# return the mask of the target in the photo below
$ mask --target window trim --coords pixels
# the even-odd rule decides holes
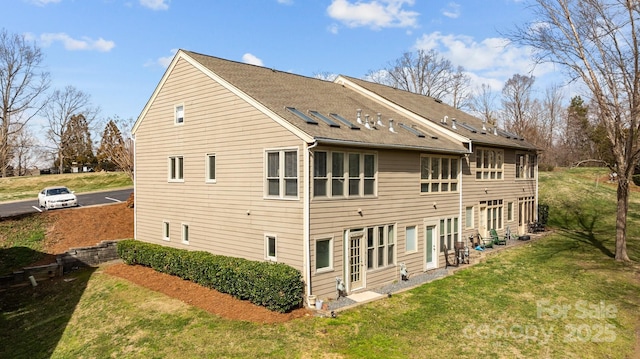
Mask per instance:
[[[162,240],[165,241],[170,241],[170,221],[167,220],[163,220],[162,223]]]
[[[214,153],[207,153],[205,156],[205,182],[208,183],[217,183],[216,164],[216,154]],[[210,159],[213,158],[214,164],[214,169],[213,167],[214,175],[212,179],[210,175],[211,171],[210,169],[211,163]]]
[[[177,183],[184,182],[184,156],[180,155],[174,155],[172,156],[168,156],[168,162],[167,166],[168,171],[167,176],[168,174],[168,182],[175,182]]]
[[[179,126],[179,125],[183,125],[185,120],[185,107],[183,103],[178,104],[174,105],[174,125]],[[178,117],[178,116],[181,111],[182,117]],[[182,110],[180,111],[179,111],[180,108]]]
[[[181,240],[183,244],[189,244],[189,224],[187,223],[182,223],[181,226]]]
[[[277,235],[269,234],[265,234],[264,237],[264,254],[265,260],[270,261],[277,262],[277,256],[278,252],[277,248],[278,246],[278,242]],[[273,256],[269,255],[269,245],[270,245],[269,241],[270,237],[274,239],[274,254]]]
[[[504,181],[504,149],[483,147],[476,147],[475,152],[475,179],[479,181]],[[495,174],[495,178],[491,178],[492,174]],[[494,157],[490,157],[492,153]],[[485,157],[487,158],[485,162]]]
[[[315,273],[323,273],[330,272],[334,271],[334,257],[333,242],[334,244],[333,236],[329,236],[327,237],[322,237],[315,240],[315,266],[314,264]],[[318,268],[318,242],[324,242],[329,241],[329,251],[328,266],[320,268]]]
[[[299,200],[300,192],[300,164],[299,151],[298,147],[289,147],[285,148],[265,149],[264,154],[264,171],[263,175],[264,183],[264,198],[267,199],[292,200]],[[291,195],[286,195],[286,187],[287,181],[292,179],[295,177],[286,177],[286,153],[290,153],[294,151],[296,160],[295,164],[296,176],[295,178],[296,182],[296,192],[295,196]],[[269,153],[278,153],[278,178],[279,190],[278,195],[269,195],[269,179],[274,179],[277,177],[269,177]]]
[[[431,154],[421,154],[419,163],[420,169],[420,193],[423,194],[448,193],[455,193],[459,191],[460,175],[461,177],[460,168],[461,158],[454,156],[442,156]],[[423,178],[423,159],[427,158],[429,159],[429,167],[427,173],[427,178]],[[438,178],[433,179],[433,167],[432,162],[435,158],[438,160]],[[447,178],[443,178],[443,169],[445,168],[443,165],[443,160],[448,160],[448,170],[446,174]],[[446,183],[448,189],[445,191],[441,190]],[[427,185],[427,191],[423,191],[423,185]],[[433,190],[435,184],[437,184],[438,191]],[[452,163],[455,160],[455,172]],[[455,185],[455,190],[450,189]]]
[[[323,150],[319,150],[312,152],[314,153],[312,186],[313,190],[312,198],[317,199],[337,199],[360,198],[377,198],[378,194],[378,176],[379,172],[378,163],[378,153],[374,151],[359,152],[355,151]],[[326,176],[316,176],[315,166],[317,165],[315,153],[325,153],[325,161]],[[334,177],[334,154],[342,154],[342,173]],[[350,159],[352,155],[357,155],[358,159],[358,176],[351,176],[350,171]],[[325,182],[325,195],[315,195],[316,180],[320,180]],[[366,176],[365,166],[366,158],[373,158],[373,176]],[[337,179],[342,184],[342,195],[334,195],[334,183]],[[357,194],[350,194],[350,185],[351,181],[357,181],[358,187]],[[373,193],[365,194],[366,186],[367,181],[373,181]]]

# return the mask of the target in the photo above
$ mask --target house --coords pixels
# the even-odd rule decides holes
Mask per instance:
[[[345,76],[330,82],[186,51],[179,50],[134,125],[135,149],[135,239],[194,251],[203,250],[217,254],[285,263],[302,271],[307,293],[324,299],[337,297],[336,283],[341,280],[348,294],[373,288],[399,280],[401,263],[412,274],[444,267],[443,249],[478,232],[486,236],[491,229],[527,232],[527,224],[537,219],[537,175],[536,148],[519,136],[495,128],[436,99]]]

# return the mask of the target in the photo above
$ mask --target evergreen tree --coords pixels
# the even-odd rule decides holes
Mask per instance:
[[[69,167],[74,165],[80,166],[84,165],[89,166],[95,166],[96,160],[93,150],[93,145],[89,129],[88,123],[83,115],[72,115],[62,134],[62,141],[63,167]]]

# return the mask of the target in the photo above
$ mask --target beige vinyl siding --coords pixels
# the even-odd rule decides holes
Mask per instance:
[[[303,247],[302,243],[303,203],[303,143],[294,135],[181,59],[158,93],[136,132],[136,221],[137,239],[150,242],[256,260],[264,260],[265,234],[277,235],[277,261],[289,264],[298,269],[302,269]],[[265,149],[294,149],[298,151],[298,177],[299,199],[293,200],[264,199],[264,187]],[[184,183],[167,183],[168,156],[184,156]],[[206,183],[206,153],[216,153],[216,183]],[[184,104],[184,123],[178,126],[174,125],[174,108],[175,104]],[[171,222],[171,242],[162,241],[162,220]],[[189,245],[183,244],[179,239],[182,222],[189,223]]]
[[[536,183],[535,179],[515,179],[515,160],[516,152],[520,152],[513,149],[503,149],[504,153],[503,178],[499,180],[478,180],[475,178],[476,158],[475,153],[469,156],[469,161],[463,161],[463,179],[463,208],[470,206],[474,207],[474,228],[470,230],[468,229],[463,231],[463,238],[468,239],[469,235],[476,232],[480,226],[479,215],[479,202],[484,200],[503,199],[503,228],[497,231],[502,236],[507,226],[509,226],[514,234],[517,227],[518,213],[518,198],[525,197],[532,197],[536,195]],[[507,221],[507,211],[509,202],[513,202],[513,212],[514,220],[510,222]],[[464,210],[462,219],[464,221]]]
[[[345,279],[344,272],[345,261],[344,230],[390,224],[395,224],[395,265],[366,271],[366,287],[372,289],[400,279],[399,264],[404,261],[410,273],[418,273],[424,271],[424,220],[428,219],[458,216],[459,210],[459,192],[439,193],[420,193],[420,152],[380,150],[376,152],[377,158],[377,198],[356,198],[334,199],[312,198],[310,207],[311,229],[311,239],[333,237],[333,271],[320,273],[312,272],[313,293],[321,298],[336,298],[336,276]],[[417,229],[417,252],[405,253],[405,227],[414,225]],[[330,148],[318,146],[315,151],[336,151],[370,153],[356,149],[346,148]],[[311,241],[312,255],[311,263],[315,265],[315,242]],[[437,201],[437,209],[432,206]],[[362,210],[362,215],[358,214],[358,209]]]

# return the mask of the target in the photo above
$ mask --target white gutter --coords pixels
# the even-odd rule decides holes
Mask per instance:
[[[311,285],[310,246],[310,197],[311,193],[310,188],[311,183],[310,178],[310,159],[311,149],[317,146],[318,142],[314,140],[313,144],[304,143],[305,150],[304,151],[304,175],[303,179],[304,191],[303,214],[303,246],[304,250],[303,263],[303,270],[306,287],[307,296],[311,295]]]

